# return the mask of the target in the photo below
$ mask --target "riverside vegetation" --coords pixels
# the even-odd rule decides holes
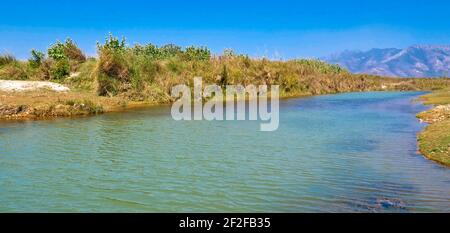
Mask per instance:
[[[71,39],[51,45],[46,53],[32,49],[30,58],[26,61],[20,61],[9,55],[0,55],[0,80],[46,80],[63,84],[71,88],[71,92],[59,93],[46,90],[38,90],[30,92],[0,92],[0,118],[33,118],[95,114],[137,106],[153,104],[164,104],[174,102],[169,92],[173,86],[180,84],[193,85],[193,77],[202,77],[205,83],[215,83],[225,88],[228,85],[280,85],[280,97],[291,97],[361,91],[413,90],[436,91],[450,87],[450,79],[446,78],[431,79],[421,78],[405,78],[399,79],[360,74],[352,74],[336,65],[332,65],[316,60],[301,60],[275,61],[264,58],[251,58],[247,55],[237,54],[227,49],[220,55],[212,55],[208,48],[192,46],[185,48],[172,44],[161,46],[150,44],[128,46],[125,40],[109,35],[104,43],[97,43],[98,58],[88,58]],[[448,159],[449,151],[436,153],[434,144],[428,140],[430,129],[438,128],[448,134],[446,129],[432,124],[420,137],[421,151],[425,154],[432,150],[435,154],[446,154],[445,160],[434,159],[446,164],[450,163]]]
[[[418,117],[422,120],[430,124],[420,134],[418,138],[420,151],[425,157],[445,165],[450,166],[450,89],[445,90],[441,90],[421,97],[425,104],[435,105],[435,107],[427,111],[418,114]]]

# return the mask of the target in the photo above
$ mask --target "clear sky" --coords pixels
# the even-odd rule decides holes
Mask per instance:
[[[103,41],[108,32],[127,38],[128,44],[152,42],[156,44],[175,43],[183,46],[194,45],[204,45],[210,47],[216,54],[227,48],[232,48],[236,51],[254,56],[263,56],[274,58],[320,57],[347,49],[354,50],[364,50],[376,47],[380,48],[393,47],[402,48],[414,44],[450,44],[450,2],[442,0],[409,0],[390,0],[366,1],[346,0],[334,1],[320,0],[298,1],[276,0],[242,1],[222,1],[218,0],[200,1],[188,0],[144,1],[127,0],[119,1],[83,1],[46,1],[32,1],[17,0],[2,2],[0,18],[0,53],[11,53],[22,59],[27,58],[32,48],[44,50],[57,39],[62,40],[70,36],[89,55],[95,55],[95,41]]]

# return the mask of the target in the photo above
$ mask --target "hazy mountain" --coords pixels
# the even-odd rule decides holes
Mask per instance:
[[[404,49],[389,48],[387,49],[372,49],[368,51],[347,51],[322,59],[330,63],[338,64],[352,72],[357,73],[364,73],[387,76],[406,77],[430,77],[449,76],[450,72],[450,46],[429,46],[417,45]]]

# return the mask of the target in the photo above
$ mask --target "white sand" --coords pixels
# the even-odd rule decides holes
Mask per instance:
[[[59,84],[51,82],[43,81],[27,81],[5,80],[0,80],[0,91],[27,91],[41,89],[48,89],[59,92],[69,91],[70,89],[69,88]]]

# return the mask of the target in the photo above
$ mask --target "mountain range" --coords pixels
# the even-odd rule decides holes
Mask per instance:
[[[424,45],[415,45],[404,49],[391,48],[381,49],[372,49],[368,51],[346,51],[321,59],[330,63],[337,64],[353,73],[365,73],[383,76],[400,77],[440,77],[444,76],[448,77],[450,73],[450,46]]]

